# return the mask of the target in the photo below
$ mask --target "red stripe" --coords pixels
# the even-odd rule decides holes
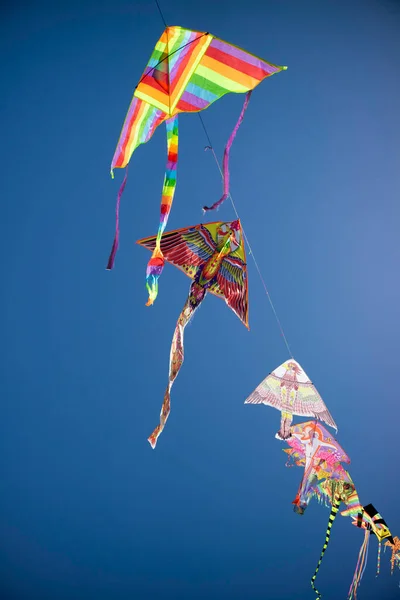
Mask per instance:
[[[183,49],[181,54],[184,54],[184,57],[180,63],[178,68],[174,75],[173,79],[170,83],[170,90],[172,94],[175,90],[175,89],[188,62],[193,53],[196,52],[198,46],[203,37],[204,36],[199,37],[194,39],[193,42],[188,43],[186,47]]]
[[[178,110],[184,112],[199,112],[199,107],[194,105],[187,102],[181,98],[178,103],[175,110]]]
[[[168,153],[168,161],[170,161],[176,163],[177,161],[177,156],[178,158],[177,152],[170,151],[170,153]]]
[[[271,74],[267,71],[261,68],[257,67],[222,51],[216,48],[214,48],[210,45],[205,54],[205,55],[214,59],[221,63],[226,65],[239,71],[260,81],[267,76]]]
[[[145,84],[150,87],[167,96],[168,98],[168,91],[166,91],[164,87],[155,79],[153,75],[149,75],[142,79],[142,80],[138,86],[138,89],[140,89],[142,84]]]

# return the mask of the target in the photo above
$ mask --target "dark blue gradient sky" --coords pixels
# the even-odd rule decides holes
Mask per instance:
[[[302,518],[293,513],[291,504],[301,477],[300,469],[286,469],[283,447],[275,438],[280,413],[264,406],[244,406],[243,401],[264,376],[289,357],[250,256],[250,333],[219,299],[208,297],[186,332],[186,360],[172,392],[172,414],[155,452],[145,440],[157,423],[166,382],[171,335],[189,289],[189,280],[173,266],[166,266],[155,307],[146,309],[145,269],[149,254],[133,242],[156,232],[165,161],[165,128],[134,153],[121,210],[121,245],[113,273],[104,271],[113,235],[115,198],[123,173],[110,180],[109,166],[131,95],[163,27],[154,2],[83,0],[28,2],[2,2],[0,26],[1,76],[1,176],[2,314],[0,454],[0,596],[2,600],[262,600],[311,600],[315,597],[309,582],[322,548],[329,511],[314,501]],[[319,389],[339,427],[338,439],[353,460],[349,468],[363,503],[374,503],[396,535],[400,532],[398,343],[399,337],[400,112],[400,5],[393,0],[170,1],[161,3],[168,23],[211,32],[272,62],[288,65],[288,70],[264,81],[256,90],[231,152],[231,191],[294,354]],[[168,229],[202,222],[201,207],[218,199],[222,184],[197,115],[183,115],[180,121],[180,152],[177,190]],[[341,516],[335,525],[318,581],[324,600],[346,599],[363,534]],[[391,600],[399,597],[398,576],[390,577],[388,553],[382,557],[381,577],[375,579],[377,542],[374,538],[358,600]],[[219,157],[239,113],[244,97],[230,94],[202,114]],[[216,217],[231,221],[234,212],[227,201]]]

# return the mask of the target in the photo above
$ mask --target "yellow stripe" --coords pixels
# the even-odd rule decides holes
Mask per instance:
[[[230,92],[239,93],[243,93],[252,88],[250,88],[233,81],[217,72],[201,64],[200,64],[196,70],[196,74],[201,76],[210,81],[226,89],[227,93]]]
[[[213,38],[214,37],[210,34],[206,36],[204,36],[196,43],[198,44],[196,49],[197,53],[195,59],[189,63],[189,68],[185,68],[184,72],[183,72],[179,82],[176,86],[171,97],[171,112],[173,113],[191,77],[196,71],[200,65],[199,64],[203,57]]]

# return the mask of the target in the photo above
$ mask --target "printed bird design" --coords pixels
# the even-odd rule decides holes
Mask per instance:
[[[323,421],[337,431],[337,426],[320,395],[298,362],[291,358],[277,368],[265,378],[246,400],[244,404],[265,404],[273,407],[281,411],[281,426],[275,437],[282,440],[288,439],[291,435],[290,429],[294,414],[295,415],[312,417]]]

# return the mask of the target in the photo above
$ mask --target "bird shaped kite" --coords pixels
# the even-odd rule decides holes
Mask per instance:
[[[161,242],[161,249],[166,261],[178,267],[193,280],[188,297],[177,322],[172,341],[170,356],[169,379],[160,415],[160,422],[148,439],[154,449],[158,438],[164,427],[170,412],[170,391],[184,361],[184,330],[208,292],[224,299],[227,304],[236,314],[246,327],[248,327],[248,288],[246,259],[240,220],[227,223],[221,222],[210,223],[172,231],[163,235]],[[137,243],[153,251],[157,242],[157,236],[140,239]]]
[[[246,400],[244,404],[265,404],[273,407],[281,411],[281,426],[275,437],[284,441],[291,436],[290,430],[293,415],[307,416],[324,421],[328,425],[332,427],[337,431],[338,429],[324,402],[315,387],[299,364],[294,359],[290,359],[277,368],[265,378]]]
[[[167,162],[162,193],[160,221],[152,256],[148,264],[146,275],[149,297],[147,305],[154,304],[158,290],[158,279],[165,264],[161,244],[161,237],[166,226],[175,191],[178,154],[178,113],[200,112],[227,93],[247,93],[239,119],[226,145],[224,156],[224,195],[210,209],[217,208],[229,195],[229,151],[248,104],[251,91],[264,79],[287,68],[271,64],[237,47],[223,41],[206,32],[193,31],[177,26],[166,28],[156,45],[134,93],[111,164],[111,174],[115,168],[122,168],[128,165],[132,154],[139,145],[148,141],[158,126],[165,121],[167,130]],[[112,269],[119,242],[119,211],[120,199],[126,183],[126,173],[117,198],[115,239],[106,269]]]

